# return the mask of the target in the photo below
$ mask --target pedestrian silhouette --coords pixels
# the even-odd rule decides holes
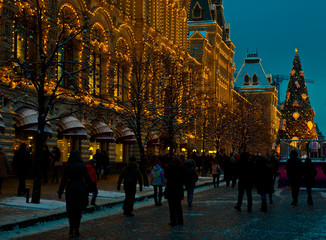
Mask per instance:
[[[154,190],[154,198],[155,206],[162,206],[161,199],[162,201],[162,188],[165,183],[164,171],[160,165],[160,161],[158,160],[156,160],[154,165],[151,171],[150,177],[151,181],[151,185],[153,186]]]
[[[298,198],[299,194],[300,186],[302,175],[302,164],[301,159],[297,158],[298,154],[296,150],[292,150],[290,154],[290,157],[287,162],[286,167],[286,171],[289,182],[291,187],[292,197],[293,200],[291,204],[292,205],[296,206],[298,202]]]
[[[3,181],[7,174],[7,173],[10,169],[9,165],[8,160],[4,151],[2,150],[4,149],[3,146],[0,146],[0,194],[2,194],[1,189],[2,189],[2,185]]]
[[[126,216],[131,217],[135,215],[132,213],[133,209],[136,191],[137,180],[138,180],[139,186],[139,190],[141,193],[142,189],[142,177],[141,172],[136,161],[135,157],[130,157],[129,161],[126,167],[123,168],[120,173],[118,181],[117,190],[120,190],[120,187],[123,180],[125,194],[125,198],[123,206],[124,214]]]
[[[308,156],[305,160],[305,162],[303,165],[303,171],[304,181],[305,183],[308,196],[308,197],[307,201],[309,205],[312,205],[313,203],[312,195],[311,193],[312,187],[315,183],[315,178],[317,174],[317,170],[316,169],[312,163],[311,159]]]
[[[170,216],[170,226],[183,225],[183,214],[181,202],[184,197],[184,169],[180,160],[176,157],[174,157],[166,170],[165,176],[167,181],[164,196],[168,200]]]
[[[26,187],[26,179],[28,170],[31,165],[32,161],[32,158],[30,153],[27,149],[27,147],[25,143],[21,143],[20,148],[16,151],[15,151],[13,159],[13,167],[15,172],[16,172],[19,182],[17,193],[17,196],[21,196],[25,195]]]
[[[243,152],[240,156],[239,164],[238,179],[239,179],[238,186],[238,200],[236,206],[234,207],[237,211],[241,211],[241,207],[243,199],[244,193],[245,192],[246,192],[247,198],[247,211],[250,212],[252,211],[252,190],[254,178],[254,168],[252,162],[249,158],[249,154],[247,152]]]
[[[273,184],[273,172],[271,167],[269,167],[266,157],[258,156],[256,158],[256,182],[257,192],[261,197],[261,201],[262,201],[260,210],[264,212],[268,211],[267,210],[267,194],[269,195],[270,203],[272,202]]]
[[[88,188],[89,193],[92,193],[91,205],[96,206],[96,199],[98,194],[97,183],[97,178],[96,171],[94,167],[95,163],[95,162],[92,158],[86,165],[87,170],[89,175],[90,175],[91,179],[93,181],[94,185],[94,188],[92,192],[91,189]]]
[[[196,172],[194,160],[190,159],[186,161],[185,160],[184,166],[185,176],[185,185],[187,193],[187,199],[188,207],[192,207],[192,204],[194,195],[194,191],[196,183],[198,180],[198,175]]]
[[[51,153],[52,160],[53,174],[52,181],[50,182],[57,184],[58,182],[58,172],[59,170],[62,166],[63,165],[61,161],[60,162],[61,154],[60,149],[56,146],[54,146]]]
[[[77,237],[80,235],[79,228],[82,215],[82,211],[86,210],[88,203],[88,190],[86,187],[86,183],[89,189],[93,189],[95,188],[93,183],[89,175],[86,167],[81,158],[79,151],[74,150],[70,152],[70,155],[68,160],[68,164],[64,171],[59,188],[58,192],[58,196],[60,200],[65,189],[66,209],[68,214],[70,230],[69,228],[69,237]]]

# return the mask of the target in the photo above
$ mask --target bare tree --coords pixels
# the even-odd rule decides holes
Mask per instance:
[[[171,158],[176,150],[176,141],[177,137],[181,137],[181,133],[187,131],[190,127],[195,125],[196,118],[200,118],[202,111],[202,106],[198,103],[202,96],[204,87],[199,76],[200,71],[199,66],[187,59],[185,55],[178,56],[172,55],[165,56],[162,60],[162,65],[164,69],[163,75],[158,83],[157,88],[160,97],[157,112],[157,118],[161,120],[162,125],[161,128],[163,132],[163,144],[167,147],[169,147],[169,154]]]
[[[208,139],[215,142],[216,154],[217,152],[216,156],[218,157],[221,146],[222,146],[228,143],[229,141],[228,136],[229,138],[229,132],[231,129],[233,118],[233,114],[229,105],[223,102],[218,101],[215,99],[209,108],[210,110],[208,117],[207,130]]]
[[[262,153],[263,149],[264,141],[264,136],[265,128],[262,119],[262,115],[261,106],[257,104],[243,100],[238,101],[234,104],[232,125],[229,132],[230,136],[229,139],[231,139],[233,146],[240,152],[247,151],[253,153]]]
[[[151,40],[151,36],[148,39],[136,45],[131,49],[127,46],[122,44],[117,46],[117,62],[115,75],[114,92],[115,97],[113,101],[117,107],[110,110],[120,117],[126,125],[135,135],[137,142],[141,159],[140,166],[143,173],[144,180],[144,184],[148,186],[148,181],[146,173],[146,164],[145,147],[150,133],[155,130],[160,119],[155,118],[158,94],[155,90],[155,86],[162,74],[162,70],[159,61],[164,54],[155,46]]]
[[[16,4],[19,9],[15,14],[14,21],[15,29],[12,38],[14,39],[12,52],[4,70],[8,72],[8,76],[3,83],[12,89],[22,92],[27,89],[37,96],[37,102],[35,105],[23,98],[19,99],[11,99],[14,101],[20,101],[35,109],[38,113],[38,128],[35,139],[36,156],[35,160],[34,179],[32,203],[40,203],[41,185],[41,170],[44,159],[42,147],[46,141],[45,126],[48,122],[72,113],[78,110],[73,110],[72,106],[79,106],[83,95],[81,90],[82,82],[82,72],[90,67],[89,62],[79,57],[74,56],[74,51],[73,47],[77,45],[82,45],[83,40],[87,38],[89,25],[87,15],[82,12],[74,12],[67,8],[57,9],[52,1],[42,2],[36,0],[18,1],[10,4]],[[72,111],[59,117],[50,118],[50,114],[61,104],[67,104],[71,106]]]

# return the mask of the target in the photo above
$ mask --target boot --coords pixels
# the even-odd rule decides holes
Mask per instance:
[[[69,228],[70,226],[69,233],[69,237],[73,237],[74,222],[72,218],[73,217],[69,217]]]
[[[79,217],[76,217],[75,222],[75,237],[79,237],[80,235],[79,228],[80,226],[81,216],[77,216]]]

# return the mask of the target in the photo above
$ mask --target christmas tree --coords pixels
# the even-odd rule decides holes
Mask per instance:
[[[300,59],[296,48],[296,54],[293,61],[293,65],[292,69],[290,73],[290,78],[286,94],[286,97],[283,108],[281,111],[282,115],[280,126],[279,136],[279,140],[283,139],[290,140],[298,140],[302,139],[309,140],[318,139],[316,130],[316,126],[313,118],[315,115],[314,111],[311,107],[306,84],[304,76],[304,72],[301,67]]]

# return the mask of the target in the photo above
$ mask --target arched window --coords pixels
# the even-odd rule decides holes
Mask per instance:
[[[14,25],[14,57],[22,61],[27,59],[31,62],[38,61],[37,57],[38,55],[38,48],[36,44],[39,35],[36,29],[35,20],[36,22],[35,16],[27,9],[23,9],[18,12],[15,18]],[[6,29],[4,32],[6,33]]]
[[[76,38],[71,39],[71,37],[77,30],[80,25],[80,23],[77,17],[77,12],[67,4],[60,9],[59,13],[58,22],[58,26],[64,30],[61,41],[66,42],[62,47],[58,49],[58,65],[57,74],[58,80],[61,80],[60,85],[68,88],[73,89],[77,88],[78,80],[77,82],[78,74],[70,75],[78,69],[80,59],[79,54],[81,50],[81,41]]]
[[[126,87],[129,81],[130,64],[129,59],[128,61],[130,55],[129,51],[129,47],[127,43],[124,39],[123,40],[122,38],[118,40],[116,48],[117,49],[116,53],[117,59],[117,61],[115,65],[114,80],[114,96],[119,98],[119,99],[123,101],[127,100],[128,92]]]
[[[253,85],[257,85],[258,83],[258,77],[255,73],[252,78]]]
[[[197,2],[194,7],[192,13],[192,15],[193,19],[200,20],[202,19],[202,9],[198,2]]]
[[[91,29],[90,48],[90,62],[92,66],[90,74],[88,83],[89,89],[90,94],[97,96],[102,96],[106,92],[105,89],[106,86],[105,81],[105,77],[107,73],[108,55],[107,49],[108,47],[108,38],[106,34],[103,26],[99,23],[95,23]]]
[[[249,85],[250,81],[250,78],[247,73],[244,77],[244,85]]]

